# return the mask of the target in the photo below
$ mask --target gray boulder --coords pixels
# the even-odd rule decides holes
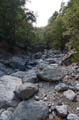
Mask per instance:
[[[38,87],[34,84],[30,83],[27,83],[23,84],[16,88],[15,92],[14,90],[15,95],[21,99],[21,100],[25,100],[30,98],[31,97],[36,93],[38,92]]]
[[[56,66],[58,67],[54,66],[48,66],[42,69],[38,69],[37,76],[39,80],[48,81],[49,82],[53,82],[62,80],[62,79],[66,73],[66,71],[64,67]]]
[[[79,120],[79,117],[75,114],[71,113],[67,116],[67,120]]]
[[[37,101],[31,100],[29,101],[25,101],[20,103],[16,109],[13,115],[12,119],[9,120],[38,120],[45,119],[48,115],[49,110],[46,103],[42,101]]]
[[[60,92],[64,91],[68,89],[68,85],[67,85],[64,83],[59,83],[59,84],[55,86],[55,90],[59,92]]]
[[[6,103],[8,106],[9,102],[11,102],[13,100],[14,96],[14,91],[16,87],[22,84],[21,79],[14,77],[13,77],[9,75],[6,75],[0,78],[0,107],[5,106],[6,106]]]

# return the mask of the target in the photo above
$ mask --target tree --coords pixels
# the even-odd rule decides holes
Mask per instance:
[[[27,1],[28,0],[1,0],[0,3],[0,34],[1,32],[0,37],[0,39],[6,41],[4,42],[8,43],[10,51],[11,49],[11,52],[14,48],[19,38],[20,37],[16,37],[20,35],[21,38],[20,39],[22,38],[23,41],[25,39],[26,41],[26,43],[29,37],[28,32],[33,31],[32,30],[32,22],[35,22],[36,20],[35,16],[34,16],[33,12],[32,12],[27,9],[26,10],[24,6]],[[21,33],[22,30],[22,35]],[[23,35],[24,35],[24,39],[23,36]],[[25,35],[23,34],[25,34],[27,35]],[[29,31],[28,30],[29,28]],[[27,33],[26,32],[27,30]]]

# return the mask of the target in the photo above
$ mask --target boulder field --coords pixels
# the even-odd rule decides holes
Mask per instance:
[[[56,51],[54,51],[54,52],[51,50],[46,53],[48,54],[40,53],[40,52],[35,54],[30,58],[29,56],[25,55],[15,56],[11,56],[7,58],[1,58],[0,61],[0,120],[79,120],[79,65],[71,63],[64,65],[68,61],[63,62],[64,64],[60,64],[61,62],[65,60],[64,57],[65,55],[61,53],[56,53]]]

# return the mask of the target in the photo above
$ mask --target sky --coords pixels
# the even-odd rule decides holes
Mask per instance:
[[[40,27],[46,26],[48,22],[48,20],[52,15],[54,12],[59,10],[61,5],[61,3],[62,1],[67,3],[69,0],[30,0],[32,1],[28,3],[27,6],[30,10],[34,11],[34,12],[37,16],[37,21],[35,25],[35,26]]]

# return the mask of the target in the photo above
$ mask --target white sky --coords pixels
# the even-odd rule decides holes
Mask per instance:
[[[58,10],[57,11],[61,8],[60,7],[62,0],[31,0],[31,3],[28,3],[27,6],[30,10],[34,11],[34,13],[36,13],[38,15],[37,20],[36,26],[40,27],[43,26],[47,25],[48,20],[52,15],[54,12],[54,11]],[[70,0],[63,0],[64,2],[68,2]]]

